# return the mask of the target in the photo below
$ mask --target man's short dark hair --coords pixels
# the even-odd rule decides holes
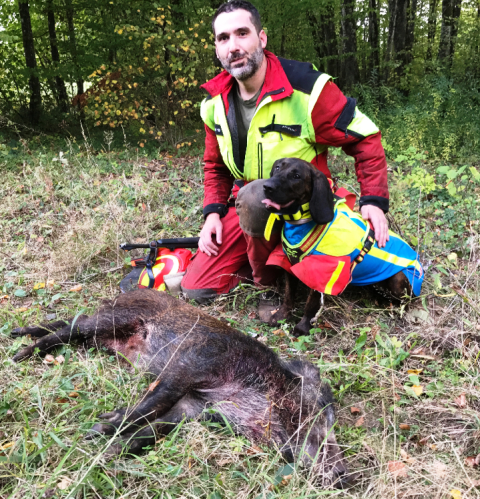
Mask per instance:
[[[219,6],[212,19],[212,29],[215,35],[215,29],[214,24],[218,16],[223,13],[228,13],[236,11],[241,9],[249,12],[251,17],[252,24],[253,24],[258,34],[262,30],[262,26],[260,16],[258,10],[249,2],[245,0],[232,0]]]

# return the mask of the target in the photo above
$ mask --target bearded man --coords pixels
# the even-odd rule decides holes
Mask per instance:
[[[259,288],[275,286],[278,269],[265,265],[269,255],[279,242],[279,234],[267,241],[262,237],[251,236],[242,231],[234,206],[237,193],[245,183],[262,178],[268,178],[274,161],[283,157],[295,157],[306,160],[330,178],[327,162],[328,146],[340,147],[355,159],[355,168],[361,190],[360,207],[362,217],[372,224],[379,246],[383,247],[388,239],[388,226],[385,216],[389,206],[386,161],[379,130],[356,106],[355,99],[345,97],[328,75],[315,70],[311,64],[279,58],[266,50],[267,36],[263,29],[257,9],[245,0],[233,0],[220,6],[213,17],[212,26],[215,37],[216,55],[225,70],[201,87],[210,95],[202,102],[201,114],[206,130],[204,180],[204,225],[200,233],[199,250],[182,281],[182,289],[189,298],[202,302],[232,290],[241,281],[250,277]],[[263,294],[259,307],[260,319],[268,323],[272,312],[278,306],[271,292]]]

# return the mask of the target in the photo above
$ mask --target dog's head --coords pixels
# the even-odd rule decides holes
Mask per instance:
[[[284,158],[275,161],[271,171],[271,178],[264,183],[264,191],[266,198],[263,202],[269,210],[276,211],[302,205],[309,202],[312,218],[319,226],[329,223],[334,218],[334,203],[332,191],[326,176],[309,163],[297,158]]]

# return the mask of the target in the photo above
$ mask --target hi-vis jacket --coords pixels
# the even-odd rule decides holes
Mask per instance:
[[[370,225],[358,214],[352,211],[344,198],[339,198],[335,206],[333,221],[324,226],[319,226],[312,221],[297,226],[286,221],[282,233],[282,242],[269,257],[267,264],[280,266],[296,276],[309,287],[323,293],[334,295],[340,294],[349,283],[360,286],[377,283],[386,279],[401,271],[405,274],[411,284],[415,295],[420,295],[424,274],[416,252],[394,232],[389,231],[390,238],[385,247],[380,249],[372,237],[374,243],[366,254],[363,250],[370,231]],[[298,247],[304,250],[298,258]],[[363,258],[356,258],[362,253]]]
[[[310,162],[329,177],[331,177],[327,164],[327,146],[342,147],[347,154],[355,157],[355,169],[361,188],[360,205],[372,204],[388,212],[387,167],[379,129],[357,109],[355,99],[345,97],[328,75],[315,71],[311,64],[279,58],[265,50],[267,62],[266,76],[257,104],[257,108],[248,132],[245,160],[240,157],[237,128],[232,90],[235,78],[224,71],[202,86],[210,95],[201,104],[201,114],[206,129],[204,216],[214,212],[224,215],[234,179],[250,181],[260,178],[268,178],[274,161],[283,157],[297,157]]]

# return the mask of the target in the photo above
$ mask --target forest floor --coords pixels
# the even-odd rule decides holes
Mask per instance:
[[[300,354],[313,362],[333,389],[337,404],[336,435],[349,464],[353,486],[345,490],[324,490],[305,469],[287,470],[277,450],[254,446],[244,438],[220,431],[201,421],[188,421],[141,456],[106,460],[102,443],[84,440],[85,433],[99,415],[117,407],[135,404],[149,382],[108,354],[68,345],[53,352],[58,361],[48,363],[38,356],[16,365],[10,359],[30,338],[11,339],[10,332],[15,327],[93,312],[102,299],[116,296],[121,278],[129,271],[129,256],[118,249],[122,241],[144,242],[161,237],[197,236],[202,222],[202,158],[161,153],[148,158],[133,149],[93,151],[89,144],[42,147],[24,142],[24,150],[0,158],[0,332],[0,498],[275,498],[339,497],[356,498],[480,498],[480,395],[479,376],[480,336],[480,259],[479,218],[463,211],[467,198],[445,200],[433,190],[426,198],[394,170],[391,174],[392,223],[419,251],[427,272],[422,297],[401,308],[365,289],[349,289],[340,297],[326,297],[323,312],[311,335],[298,340],[289,334],[305,303],[299,295],[294,319],[273,329],[260,324],[255,315],[258,293],[252,286],[241,286],[237,291],[201,308],[270,346],[284,358]],[[351,165],[343,155],[331,156],[332,169],[347,188],[356,187]],[[435,176],[433,166],[423,166]]]

